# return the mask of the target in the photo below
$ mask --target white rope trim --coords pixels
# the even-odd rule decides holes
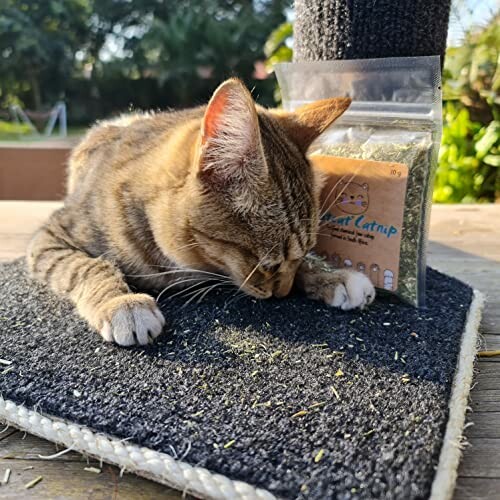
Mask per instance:
[[[0,418],[20,429],[64,446],[81,453],[101,459],[118,467],[202,498],[217,500],[276,500],[273,494],[240,481],[234,481],[222,475],[213,473],[204,468],[192,466],[184,462],[176,460],[169,455],[127,443],[105,435],[96,433],[85,427],[46,417],[13,402],[0,397]]]
[[[479,347],[478,342],[479,329],[485,298],[481,292],[474,290],[473,299],[468,312],[466,324],[463,334],[457,369],[454,378],[449,406],[449,416],[438,465],[431,492],[430,500],[450,500],[454,492],[458,468],[461,457],[461,443],[464,426],[469,394],[473,378],[474,361]]]
[[[207,499],[220,500],[275,500],[276,497],[267,491],[239,481],[234,481],[222,475],[213,473],[201,467],[194,467],[184,462],[176,460],[169,455],[127,443],[103,434],[95,433],[86,427],[67,423],[59,419],[43,416],[23,406],[4,399],[0,395],[0,418],[20,429],[84,454],[100,459],[126,470],[176,489]],[[474,361],[478,347],[478,331],[485,299],[479,291],[475,290],[463,335],[457,370],[455,374],[449,406],[449,417],[436,474],[432,486],[430,500],[450,500],[454,490],[461,453],[460,443],[464,426],[468,397],[472,381]]]

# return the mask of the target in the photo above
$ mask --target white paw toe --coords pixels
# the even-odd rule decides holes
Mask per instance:
[[[334,307],[342,307],[348,300],[348,296],[347,291],[344,285],[343,284],[339,284],[335,289],[333,298],[330,304]]]
[[[343,282],[338,284],[335,288],[332,300],[328,303],[332,306],[338,307],[344,310],[350,310],[356,308],[362,308],[371,303],[375,297],[375,288],[369,279],[362,273],[355,271],[347,271],[343,278]]]
[[[106,341],[113,342],[123,346],[140,345],[145,345],[151,342],[161,334],[165,321],[164,317],[158,309],[149,304],[145,305],[140,303],[130,303],[120,306],[112,315],[110,321],[106,321],[101,330],[101,335]]]
[[[375,289],[371,281],[363,273],[352,271],[347,274],[347,278],[344,284],[347,291],[347,300],[342,304],[341,308],[344,310],[348,310],[356,308],[362,308],[371,303],[375,297]]]

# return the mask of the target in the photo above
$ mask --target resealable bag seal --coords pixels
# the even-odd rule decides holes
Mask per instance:
[[[433,183],[437,163],[442,124],[441,75],[439,56],[285,63],[277,64],[275,68],[284,108],[290,110],[320,99],[348,96],[352,99],[352,104],[344,114],[311,145],[309,154],[368,160],[379,162],[397,162],[407,165],[408,173],[401,239],[399,267],[399,285],[395,293],[410,304],[423,306],[425,301],[426,252]]]

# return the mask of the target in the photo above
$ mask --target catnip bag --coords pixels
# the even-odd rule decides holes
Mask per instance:
[[[309,154],[314,166],[325,173],[327,180],[322,193],[321,220],[315,251],[335,267],[353,268],[366,274],[378,289],[393,293],[415,306],[424,306],[425,296],[426,248],[433,182],[442,125],[440,61],[438,56],[277,64],[276,71],[284,108],[290,110],[315,100],[339,96],[350,96],[353,101],[349,109],[311,145]]]

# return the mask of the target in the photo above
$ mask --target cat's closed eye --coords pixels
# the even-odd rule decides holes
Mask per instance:
[[[263,271],[267,273],[274,274],[280,269],[281,265],[281,263],[276,263],[274,264],[263,264],[261,267]]]

